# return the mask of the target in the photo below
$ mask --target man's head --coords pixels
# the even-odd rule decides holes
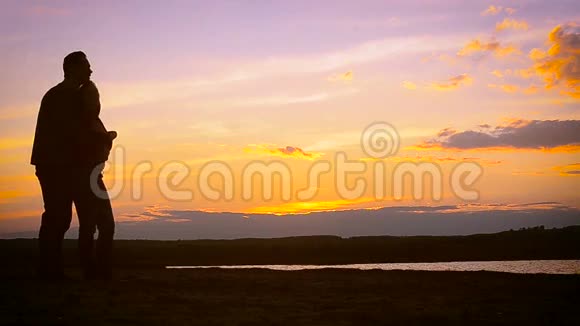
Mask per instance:
[[[81,51],[77,51],[69,54],[64,58],[63,65],[64,75],[65,79],[73,80],[81,84],[88,82],[93,71],[90,68],[90,64],[85,54]]]

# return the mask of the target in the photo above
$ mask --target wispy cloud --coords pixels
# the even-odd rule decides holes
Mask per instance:
[[[529,29],[530,27],[528,23],[524,20],[517,20],[509,18],[506,18],[502,21],[497,23],[495,28],[497,32],[510,29],[517,30],[521,30],[525,31]]]
[[[494,71],[489,72],[493,75],[499,78],[503,78],[504,77],[503,73],[499,70],[492,70]]]
[[[556,166],[552,168],[553,170],[558,171],[561,176],[580,176],[580,163],[572,163],[574,164],[570,164],[561,166]]]
[[[540,88],[534,85],[531,85],[521,90],[525,94],[534,94],[538,93],[539,89]]]
[[[316,54],[288,57],[269,58],[247,66],[239,68],[238,72],[243,75],[259,77],[260,76],[283,74],[309,73],[333,71],[340,70],[351,66],[369,63],[396,56],[405,54],[430,52],[449,48],[452,43],[442,37],[442,39],[421,37],[401,37],[397,38],[388,38],[364,42],[354,46],[336,51]]]
[[[482,16],[494,16],[504,12],[509,15],[515,14],[516,10],[517,9],[513,8],[491,5],[483,11],[481,13]]]
[[[314,152],[308,152],[299,147],[293,146],[275,147],[275,146],[259,144],[250,144],[243,149],[247,153],[254,153],[266,155],[271,156],[275,156],[287,158],[291,158],[311,160],[315,159],[323,155],[322,153]]]
[[[473,78],[471,77],[467,74],[462,74],[449,78],[448,80],[441,82],[435,82],[431,84],[431,88],[438,90],[453,90],[459,88],[460,86],[469,85],[473,82]]]
[[[351,95],[357,93],[358,89],[348,89],[335,92],[322,92],[304,95],[277,95],[257,97],[249,98],[237,99],[229,101],[230,105],[238,107],[254,107],[290,105],[297,104],[319,102],[325,101],[337,97]]]
[[[530,95],[538,93],[540,89],[539,87],[535,85],[531,85],[526,87],[522,87],[514,84],[494,84],[492,83],[487,85],[489,86],[487,87],[500,90],[506,93],[512,93],[510,94],[518,93],[523,94]]]
[[[508,56],[508,55],[521,53],[518,48],[512,45],[506,45],[502,46],[500,42],[495,40],[486,41],[482,41],[478,39],[474,39],[469,42],[462,48],[457,52],[457,56],[461,57],[465,57],[480,53],[486,54],[487,53],[493,53],[495,56],[500,57]]]
[[[352,71],[348,71],[348,72],[337,74],[335,74],[329,77],[328,80],[332,82],[350,82],[353,80],[354,76]]]
[[[172,215],[167,211],[171,208],[166,205],[155,204],[153,205],[149,205],[144,207],[144,211],[139,213],[126,213],[119,216],[117,220],[121,222],[143,222],[156,220],[162,218],[166,220],[171,219]]]
[[[434,207],[434,209],[425,210],[425,212],[434,212],[450,214],[451,213],[474,212],[497,211],[522,211],[545,210],[567,210],[572,207],[556,202],[539,202],[537,203],[515,204],[482,204],[478,203],[472,204],[463,204],[451,206],[446,206]]]
[[[334,81],[350,82],[355,78],[352,70],[346,70],[355,66],[369,64],[403,55],[418,53],[427,53],[451,49],[456,40],[452,40],[447,37],[393,37],[363,42],[352,46],[325,52],[287,56],[279,56],[260,58],[247,62],[243,62],[225,69],[220,73],[203,76],[191,79],[117,82],[105,81],[99,84],[103,107],[112,108],[133,107],[150,103],[157,103],[161,104],[171,100],[186,100],[201,93],[211,91],[225,91],[242,83],[286,76],[312,75],[337,71],[346,71],[329,78]],[[240,100],[239,105],[263,105],[320,101],[332,95],[321,91],[314,94],[299,96],[282,95],[252,100]]]
[[[499,84],[501,85],[495,84],[488,84],[488,87],[491,88],[499,89],[507,93],[514,93],[518,91],[519,89],[520,88],[516,85],[510,84]]]
[[[409,90],[413,90],[417,89],[417,85],[415,83],[408,81],[403,81],[402,84],[403,87]]]
[[[495,15],[499,14],[502,10],[503,8],[500,6],[491,5],[483,11],[481,13],[482,16]]]

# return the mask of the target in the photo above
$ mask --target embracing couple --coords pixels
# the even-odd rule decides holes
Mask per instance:
[[[62,254],[63,238],[71,223],[73,202],[79,219],[79,233],[78,246],[84,279],[110,279],[113,241],[115,224],[109,197],[102,179],[102,169],[118,133],[106,129],[99,117],[100,109],[100,101],[97,87],[90,79],[92,72],[89,61],[83,52],[77,51],[67,55],[63,61],[64,80],[49,90],[43,97],[38,115],[32,153],[31,162],[36,168],[36,175],[40,183],[44,205],[39,235],[40,256],[38,270],[39,276],[43,279],[55,280],[66,279],[63,269]],[[98,229],[98,238],[94,246],[94,235]]]

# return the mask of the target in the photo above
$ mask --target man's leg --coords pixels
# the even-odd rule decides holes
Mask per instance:
[[[39,268],[38,272],[42,278],[55,279],[61,278],[64,276],[62,264],[62,244],[65,233],[69,229],[72,218],[72,197],[70,191],[70,181],[64,170],[55,168],[41,168],[37,167],[36,172],[41,187],[45,210],[42,215],[41,224],[39,235],[39,247],[40,253]]]

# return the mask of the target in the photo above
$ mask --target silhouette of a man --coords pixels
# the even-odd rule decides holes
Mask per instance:
[[[112,141],[116,136],[116,132],[107,132],[99,118],[100,105],[97,88],[90,80],[92,72],[89,61],[83,52],[78,51],[68,54],[63,61],[64,80],[46,93],[42,100],[38,116],[31,160],[31,164],[36,165],[36,174],[41,187],[44,205],[39,236],[40,259],[38,272],[40,277],[46,279],[61,279],[66,278],[63,272],[62,259],[62,246],[64,235],[69,228],[72,218],[72,206],[74,202],[79,221],[79,237],[78,244],[81,263],[85,279],[99,278],[111,279],[111,260],[113,237],[115,224],[112,209],[102,177],[102,163],[106,160],[112,145]],[[95,249],[93,238],[98,228],[98,239]],[[93,177],[93,182],[99,189],[91,189],[91,173]]]

